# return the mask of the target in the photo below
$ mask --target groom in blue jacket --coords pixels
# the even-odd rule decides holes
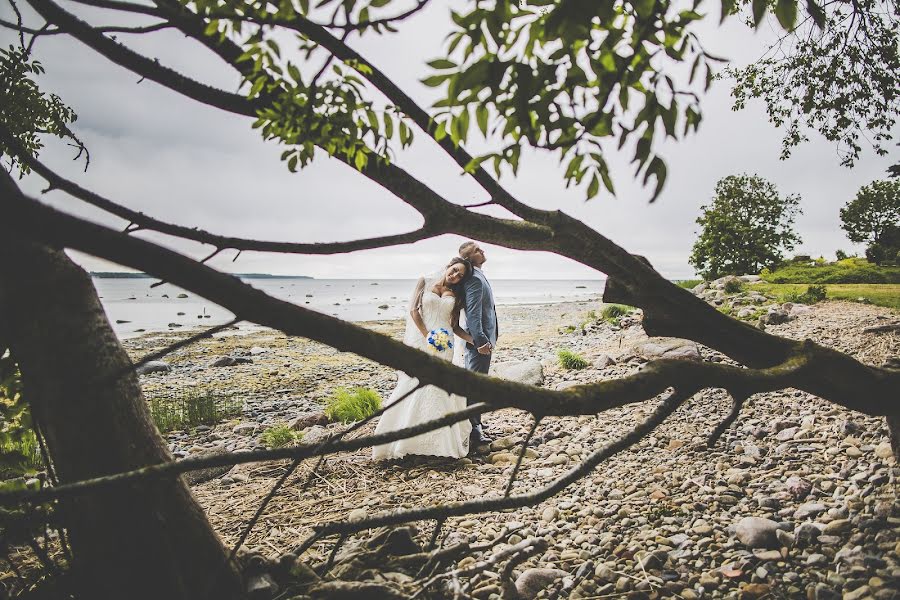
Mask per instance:
[[[478,243],[468,240],[459,247],[459,255],[470,262],[474,268],[472,276],[467,279],[464,285],[465,297],[465,313],[468,332],[473,338],[475,344],[466,344],[465,360],[466,368],[475,372],[487,374],[489,370],[492,352],[498,336],[498,325],[493,293],[490,285],[481,268],[486,261],[485,253]],[[471,445],[482,445],[490,443],[491,439],[485,435],[479,414],[470,418],[472,424]]]

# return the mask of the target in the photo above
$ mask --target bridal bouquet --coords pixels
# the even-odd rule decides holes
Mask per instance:
[[[440,352],[453,347],[452,337],[449,331],[443,328],[439,328],[429,332],[427,339],[428,344],[432,346],[436,351]]]

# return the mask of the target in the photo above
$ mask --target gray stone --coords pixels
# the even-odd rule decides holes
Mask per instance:
[[[329,421],[328,417],[322,412],[307,412],[299,415],[289,422],[290,427],[295,430],[302,430],[317,425],[326,425]]]
[[[278,592],[279,587],[272,577],[266,573],[253,576],[247,581],[247,592],[249,597],[253,599],[262,598],[270,598]]]
[[[137,367],[135,371],[139,375],[144,375],[150,373],[169,373],[171,369],[170,365],[163,361],[156,360],[154,361],[150,361]]]
[[[827,507],[821,503],[807,503],[802,505],[794,512],[794,518],[799,520],[802,519],[820,514],[826,511]]]
[[[533,385],[538,386],[542,384],[544,379],[543,368],[539,360],[526,360],[524,361],[519,361],[500,363],[491,366],[491,375],[504,379],[517,382],[528,385]]]
[[[750,548],[766,548],[777,546],[776,532],[778,528],[778,523],[769,519],[758,517],[750,516],[744,518],[739,521],[736,527],[735,534],[737,538],[741,543]]]
[[[760,317],[761,322],[767,325],[775,325],[785,323],[790,320],[790,316],[788,312],[782,309],[774,308],[769,310],[766,314]]]
[[[785,482],[787,490],[794,498],[801,499],[807,496],[812,489],[812,485],[810,481],[804,478],[796,476],[791,476]]]
[[[237,435],[253,435],[257,430],[260,424],[254,423],[240,423],[233,428],[233,433]]]
[[[692,341],[676,338],[655,338],[638,344],[631,350],[646,359],[650,360],[664,358],[670,358],[694,360],[700,360],[701,358],[698,346]]]
[[[816,524],[807,522],[801,524],[796,528],[794,533],[796,546],[803,547],[811,545],[817,542],[821,534],[821,528]]]
[[[561,578],[568,576],[568,572],[557,569],[541,568],[531,568],[525,570],[516,580],[515,584],[516,590],[521,597],[525,600],[531,600],[537,597],[539,593]]]
[[[241,357],[223,356],[215,360],[211,365],[213,367],[222,367],[233,366],[239,364],[245,364],[252,363],[252,359],[245,357]]]

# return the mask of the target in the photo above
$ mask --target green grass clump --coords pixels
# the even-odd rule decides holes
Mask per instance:
[[[860,301],[876,305],[900,310],[900,284],[824,284],[827,298],[831,300]],[[805,285],[795,284],[763,284],[755,284],[753,288],[767,295],[774,296],[780,299],[787,298],[790,293],[801,294],[809,288]]]
[[[846,258],[832,263],[823,262],[789,263],[783,265],[771,272],[765,270],[760,274],[767,283],[785,284],[789,283],[812,284],[900,284],[900,266],[878,266],[862,258]]]
[[[601,314],[601,318],[605,321],[615,324],[618,323],[619,318],[627,314],[633,309],[630,306],[618,304],[609,304],[603,307]]]
[[[824,285],[810,285],[805,292],[802,293],[793,291],[785,293],[779,296],[780,302],[790,302],[802,304],[814,304],[826,299],[827,293],[826,289]]]
[[[294,444],[302,438],[302,433],[294,431],[292,428],[285,424],[280,424],[267,428],[260,437],[262,444],[268,448],[278,448]]]
[[[687,289],[692,289],[704,281],[701,279],[689,279],[685,280],[675,280],[674,283],[680,287]]]
[[[744,288],[744,282],[736,278],[732,278],[734,279],[729,279],[724,282],[724,292],[728,294],[736,294],[741,292]]]
[[[582,369],[588,366],[588,361],[580,355],[567,349],[562,349],[557,352],[559,363],[564,369],[571,370],[577,370]]]
[[[331,420],[346,423],[360,421],[368,417],[381,408],[381,399],[378,393],[370,388],[357,387],[349,390],[345,388],[337,388],[327,402],[324,411],[325,415]]]
[[[231,396],[227,396],[212,394],[203,390],[190,390],[177,397],[173,398],[154,398],[149,401],[151,415],[159,431],[163,433],[171,431],[188,429],[201,425],[213,425],[224,420],[241,414],[242,402]]]

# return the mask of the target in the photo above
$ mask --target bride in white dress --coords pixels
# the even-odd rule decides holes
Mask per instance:
[[[432,332],[443,329],[450,333],[449,340],[453,340],[454,333],[458,336],[454,346],[460,348],[459,338],[471,343],[471,336],[459,326],[459,317],[464,299],[461,283],[472,274],[472,265],[463,259],[455,257],[439,275],[420,278],[413,295],[404,338],[406,344],[438,356],[448,361],[453,360],[454,348],[439,350],[427,340]],[[418,380],[398,370],[398,383],[385,405],[389,407],[381,416],[375,430],[376,434],[394,431],[436,419],[466,407],[466,399],[430,385],[421,388],[404,397],[418,385]],[[395,459],[408,455],[437,456],[459,458],[468,455],[471,424],[467,418],[455,424],[409,438],[373,447],[373,460]],[[392,406],[399,399],[399,405]]]

